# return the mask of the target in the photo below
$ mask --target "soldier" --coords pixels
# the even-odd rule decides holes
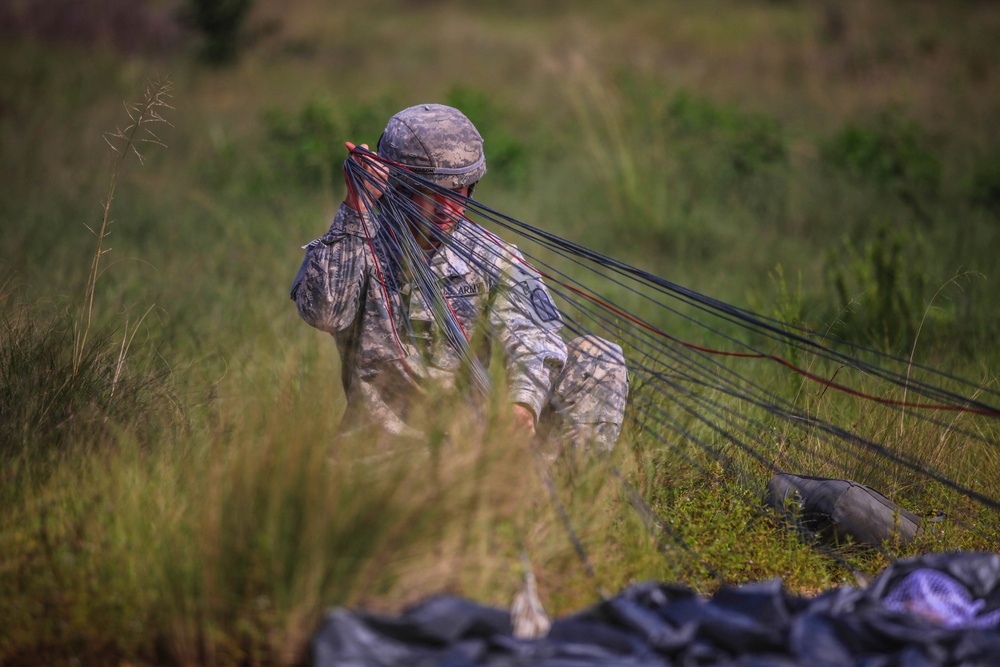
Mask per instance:
[[[464,114],[448,106],[429,104],[407,108],[391,118],[378,144],[378,156],[406,168],[462,197],[409,193],[411,209],[421,214],[408,216],[408,223],[443,297],[473,349],[474,362],[488,365],[492,346],[501,347],[515,425],[532,436],[537,429],[566,441],[585,441],[610,452],[620,432],[628,389],[627,372],[621,347],[592,335],[563,342],[561,317],[538,273],[525,262],[517,249],[464,218],[464,202],[486,171],[482,137]],[[290,292],[304,321],[334,336],[341,356],[342,380],[348,403],[342,430],[373,423],[389,434],[420,436],[409,422],[416,397],[431,387],[453,389],[467,356],[439,332],[431,297],[395,263],[379,226],[386,223],[370,206],[392,185],[380,163],[370,158],[361,162],[370,175],[361,192],[348,181],[348,194],[327,233],[306,246],[306,255]],[[364,160],[348,141],[349,159]]]

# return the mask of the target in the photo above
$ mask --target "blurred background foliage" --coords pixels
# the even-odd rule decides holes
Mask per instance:
[[[392,464],[379,485],[322,467],[342,404],[332,343],[300,322],[287,295],[305,243],[324,232],[344,194],[340,172],[345,140],[374,146],[389,115],[408,105],[437,100],[463,108],[485,136],[489,170],[475,196],[497,210],[630,262],[692,289],[854,342],[909,356],[991,384],[995,380],[1000,313],[993,285],[1000,274],[1000,6],[975,0],[835,0],[423,1],[0,0],[0,438],[3,553],[0,660],[59,662],[80,654],[96,659],[221,663],[296,658],[324,606],[335,603],[399,604],[445,588],[505,604],[514,583],[506,551],[517,521],[529,526],[546,600],[557,613],[593,599],[593,582],[584,577],[556,523],[515,493],[523,463],[511,458],[494,487],[482,486],[483,458]],[[849,573],[749,517],[747,492],[698,474],[639,442],[633,479],[658,510],[684,524],[690,544],[735,581],[779,575],[804,592],[843,582]],[[68,374],[66,352],[85,287],[111,169],[104,135],[128,122],[121,107],[163,74],[174,83],[169,123],[121,176],[112,206],[112,231],[95,295],[95,336],[83,372]],[[612,589],[638,578],[671,577],[711,589],[707,574],[663,560],[624,503],[599,482],[583,477],[569,511],[584,525],[602,584]],[[913,503],[933,492],[869,460],[857,472]],[[997,457],[986,452],[947,452],[928,434],[927,450],[974,481]],[[678,337],[699,340],[700,330],[648,309],[643,314]],[[133,336],[124,375],[117,376],[124,336]],[[868,555],[853,565],[874,570],[884,560]],[[948,546],[985,546],[961,533]],[[799,388],[771,369],[775,387]],[[593,498],[607,499],[600,519]],[[116,570],[106,554],[130,565]]]

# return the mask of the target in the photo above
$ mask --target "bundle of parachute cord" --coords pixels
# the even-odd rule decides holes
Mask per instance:
[[[476,200],[441,187],[412,170],[358,146],[343,167],[352,195],[379,219],[368,244],[384,289],[395,289],[393,267],[380,264],[398,262],[424,294],[438,327],[466,365],[477,390],[489,393],[489,374],[476,355],[428,262],[423,246],[448,247],[471,266],[490,271],[480,249],[462,246],[463,235],[450,234],[422,211],[465,211],[450,222],[466,226],[467,235],[488,248],[504,240],[517,246],[524,260],[519,270],[537,273],[556,300],[567,336],[595,335],[623,346],[631,387],[625,423],[633,438],[644,438],[706,473],[705,460],[728,466],[735,451],[764,470],[778,472],[780,462],[811,461],[846,473],[865,461],[880,460],[941,486],[984,508],[1000,511],[1000,501],[973,487],[971,481],[955,479],[898,447],[889,447],[846,426],[833,423],[776,388],[754,381],[759,369],[768,364],[818,390],[848,395],[860,403],[860,413],[876,404],[907,421],[934,429],[942,443],[974,443],[989,448],[996,447],[1000,391],[904,358],[855,345],[715,299],[500,212]],[[611,469],[665,554],[684,553],[700,561],[669,522],[658,516],[615,466]],[[710,344],[679,339],[667,331],[680,321],[686,330],[701,331]],[[588,572],[593,572],[586,554],[567,523],[573,543]],[[731,466],[738,482],[747,481],[745,467]],[[426,197],[430,207],[416,205]],[[710,563],[699,564],[714,574]]]

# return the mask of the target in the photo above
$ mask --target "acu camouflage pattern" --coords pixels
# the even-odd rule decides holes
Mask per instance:
[[[620,432],[628,389],[627,371],[620,347],[593,335],[573,340],[567,345],[560,336],[562,320],[538,274],[525,265],[517,249],[466,220],[452,231],[454,243],[442,245],[430,260],[431,269],[481,361],[488,366],[493,345],[501,346],[512,402],[527,404],[540,418],[538,428],[562,440],[585,441],[610,451]],[[462,370],[461,355],[445,340],[416,284],[388,268],[395,264],[374,235],[379,221],[342,205],[328,233],[307,246],[308,251],[291,290],[299,312],[310,325],[333,334],[341,354],[343,383],[348,402],[345,427],[374,423],[391,435],[421,436],[407,421],[407,413],[417,397],[431,387],[453,389]],[[375,254],[368,246],[363,225],[367,225]],[[460,255],[451,246],[464,249]],[[465,258],[476,257],[475,265]]]
[[[594,336],[576,339],[567,346],[560,335],[563,321],[539,275],[525,263],[516,249],[465,219],[452,230],[452,242],[444,244],[429,259],[431,270],[481,364],[488,367],[492,346],[499,346],[504,361],[511,402],[528,405],[540,419],[539,429],[556,431],[560,439],[587,440],[611,450],[620,431],[627,394],[627,373],[621,348]],[[453,389],[463,369],[462,355],[444,338],[431,309],[416,283],[392,268],[400,265],[377,238],[378,220],[342,205],[328,233],[310,244],[291,291],[300,314],[309,324],[333,335],[341,353],[343,382],[348,402],[347,425],[368,422],[396,435],[419,435],[406,421],[415,397],[432,388]],[[486,171],[482,137],[464,114],[448,105],[428,104],[406,108],[389,120],[378,146],[379,156],[400,164],[446,188],[457,189],[476,183]]]
[[[628,394],[628,374],[623,352],[619,346],[596,336],[588,335],[572,339],[567,345],[567,361],[553,388],[549,402],[541,414],[539,430],[543,437],[561,447],[583,444],[594,446],[608,452],[612,450],[620,433]]]
[[[479,181],[486,172],[485,160],[482,137],[468,118],[455,108],[438,104],[424,104],[404,109],[391,118],[387,125],[378,145],[379,156],[400,164],[448,189],[459,189]]]

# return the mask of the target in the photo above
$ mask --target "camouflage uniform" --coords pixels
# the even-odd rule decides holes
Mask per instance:
[[[575,339],[567,345],[560,336],[563,321],[538,273],[525,263],[517,249],[465,219],[451,231],[450,243],[443,244],[428,260],[443,295],[472,344],[475,356],[488,367],[492,345],[501,346],[511,402],[527,405],[544,421],[538,427],[555,427],[560,437],[589,440],[610,451],[620,431],[627,393],[627,374],[621,348],[594,336]],[[376,235],[380,220],[342,205],[326,235],[310,243],[291,292],[301,316],[311,325],[334,335],[341,356],[343,385],[348,400],[347,425],[373,422],[391,434],[418,435],[406,422],[413,398],[428,387],[453,388],[463,365],[460,354],[440,335],[429,304],[414,281],[408,280]],[[479,135],[465,117],[450,107],[427,105],[405,110],[391,120],[380,142],[380,153],[430,175],[447,188],[459,188],[475,183],[485,170]],[[413,136],[425,131],[418,123],[434,123],[434,150],[407,151],[414,145]]]

